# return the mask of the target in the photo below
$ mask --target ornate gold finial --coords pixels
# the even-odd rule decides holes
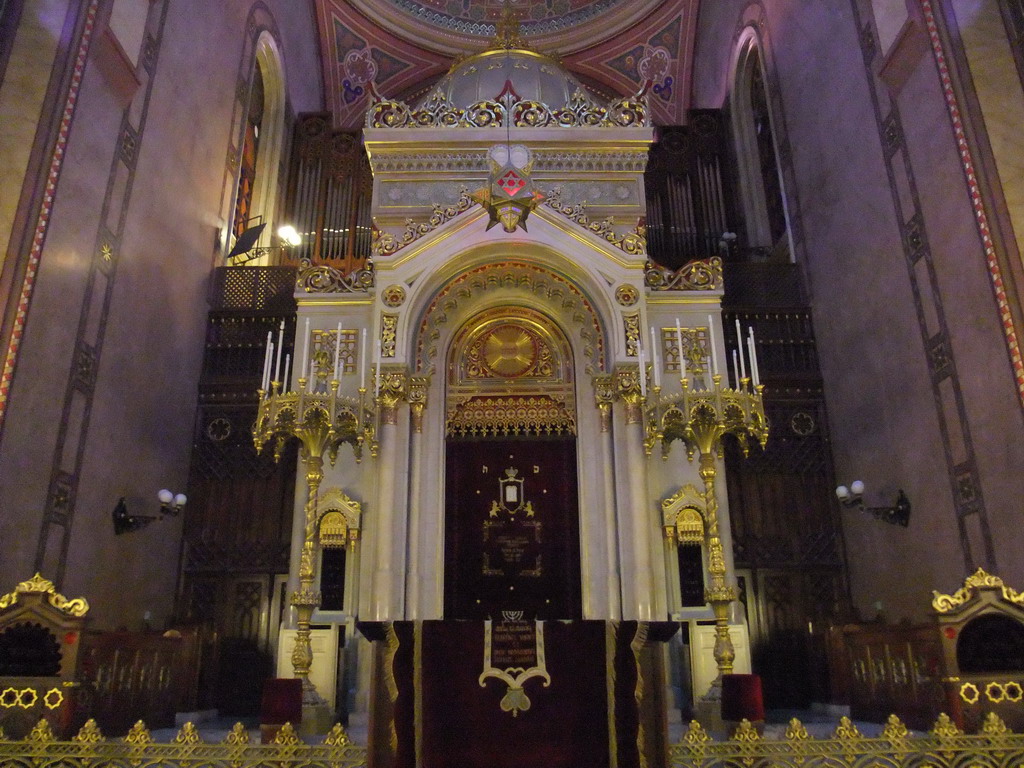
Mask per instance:
[[[224,740],[223,744],[238,746],[249,744],[250,741],[249,734],[244,725],[240,722],[236,722]]]
[[[684,742],[691,747],[705,745],[711,738],[707,731],[701,725],[698,721],[694,720],[690,722],[689,727],[684,736]]]
[[[26,741],[43,744],[55,741],[55,737],[53,733],[49,722],[43,717],[26,737]]]
[[[192,722],[186,722],[178,733],[174,739],[174,743],[181,744],[198,744],[203,742],[195,726]]]
[[[96,744],[104,740],[104,738],[95,720],[91,718],[87,720],[73,740],[82,744]]]
[[[949,717],[946,713],[940,713],[931,732],[936,738],[945,739],[951,738],[964,734]]]
[[[344,728],[340,723],[336,723],[333,727],[327,734],[324,740],[324,745],[333,747],[348,746],[353,743]]]
[[[290,722],[286,722],[274,737],[273,744],[280,746],[294,746],[302,743]]]
[[[500,19],[495,24],[495,34],[492,44],[493,48],[509,50],[510,49],[522,49],[527,46],[522,35],[521,22],[514,14],[508,0],[503,5]]]
[[[806,728],[798,718],[792,718],[787,727],[785,734],[785,738],[789,741],[805,741],[809,739],[809,734]]]
[[[1001,578],[979,568],[976,572],[967,577],[963,586],[951,595],[943,594],[933,590],[932,608],[938,613],[945,614],[953,612],[972,600],[975,596],[976,590],[984,588],[1000,589],[1004,600],[1019,606],[1024,606],[1024,594],[1018,592],[1005,584]]]
[[[984,719],[982,730],[983,734],[990,737],[1009,735],[1011,732],[1002,719],[994,712],[989,712]]]
[[[892,741],[906,739],[909,735],[909,731],[904,723],[894,714],[890,714],[881,734],[882,738]]]
[[[753,724],[748,719],[743,718],[733,735],[732,740],[739,742],[745,742],[750,743],[760,741],[761,737]]]
[[[137,746],[141,746],[147,744],[152,743],[152,737],[144,722],[140,719],[131,728],[124,738],[124,742]]]
[[[833,734],[833,738],[844,741],[850,741],[862,739],[863,735],[849,717],[843,716]]]

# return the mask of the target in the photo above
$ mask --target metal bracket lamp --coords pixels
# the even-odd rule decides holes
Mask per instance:
[[[266,225],[260,216],[249,221],[260,221],[256,224],[246,228],[236,239],[234,245],[227,256],[228,263],[236,266],[240,266],[274,252],[297,247],[302,244],[302,237],[293,225],[284,225],[278,228],[277,233],[279,240],[278,245],[256,247],[256,243],[261,237]]]
[[[125,497],[120,497],[112,513],[112,519],[115,535],[119,535],[136,531],[146,527],[154,521],[165,516],[178,516],[187,502],[187,497],[181,493],[175,494],[165,488],[158,492],[157,496],[160,503],[160,515],[146,515],[132,514],[128,509]]]
[[[872,507],[864,506],[863,495],[865,488],[863,481],[855,480],[849,486],[841,485],[837,487],[835,492],[838,500],[845,507],[855,508],[880,520],[887,523],[908,527],[911,510],[910,501],[902,489],[898,490],[894,505]]]

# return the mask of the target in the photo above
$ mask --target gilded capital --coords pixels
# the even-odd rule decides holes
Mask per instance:
[[[595,401],[600,413],[601,432],[606,433],[611,430],[612,408],[616,395],[614,379],[613,375],[595,375],[592,379],[595,395]]]
[[[391,425],[397,424],[397,407],[400,402],[407,399],[409,379],[405,365],[386,365],[381,367],[380,387],[377,399],[381,414],[381,423]]]
[[[412,426],[415,433],[422,433],[423,423],[423,417],[427,403],[430,380],[430,376],[414,376],[409,378],[408,389],[408,401],[410,405]]]
[[[614,376],[615,395],[624,402],[626,407],[626,418],[627,424],[634,424],[641,423],[643,407],[645,400],[641,387],[639,369],[637,365],[621,365],[616,368]]]

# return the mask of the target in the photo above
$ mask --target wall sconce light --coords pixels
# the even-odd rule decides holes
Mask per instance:
[[[843,506],[856,508],[884,522],[908,527],[911,508],[909,500],[902,489],[898,490],[896,501],[892,506],[866,507],[863,501],[863,495],[865,488],[863,481],[854,480],[849,487],[842,485],[838,486],[835,492],[838,499]]]
[[[151,515],[134,515],[129,512],[125,501],[125,497],[121,496],[119,499],[112,513],[112,518],[115,535],[119,535],[136,531],[141,529],[147,526],[158,518]]]
[[[112,519],[115,535],[133,532],[144,528],[157,519],[161,519],[165,516],[178,516],[187,501],[187,497],[181,493],[175,494],[166,489],[161,489],[157,495],[160,505],[160,515],[140,515],[130,513],[124,496],[120,497],[112,513]]]
[[[162,489],[157,494],[160,505],[161,515],[177,516],[187,502],[187,498],[185,494],[180,493],[176,494],[167,489]]]

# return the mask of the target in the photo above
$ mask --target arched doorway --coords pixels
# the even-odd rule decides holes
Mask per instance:
[[[508,613],[522,619],[581,619],[580,541],[577,477],[576,414],[572,350],[563,332],[543,314],[528,308],[500,307],[470,318],[455,336],[448,355],[446,413],[445,567],[444,614],[447,619],[500,619]]]

